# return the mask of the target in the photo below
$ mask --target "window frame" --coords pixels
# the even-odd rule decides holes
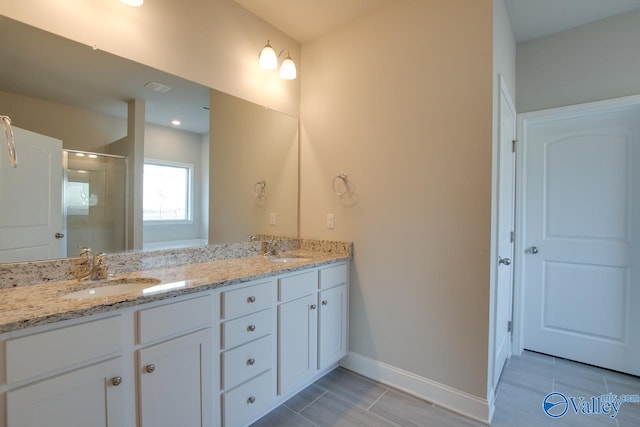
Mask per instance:
[[[194,173],[196,164],[183,162],[150,158],[145,158],[143,162],[143,205],[142,209],[143,225],[148,226],[184,225],[190,224],[194,224],[194,184],[195,180]],[[187,185],[187,192],[186,213],[187,219],[175,220],[177,219],[156,219],[144,220],[144,166],[146,164],[169,167],[183,168],[188,170]]]

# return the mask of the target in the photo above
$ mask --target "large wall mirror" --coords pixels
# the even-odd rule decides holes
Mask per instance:
[[[135,249],[152,249],[247,241],[254,234],[298,236],[298,119],[137,63],[127,60],[0,16],[0,51],[0,115],[9,115],[15,128],[18,147],[18,169],[10,169],[4,144],[0,145],[0,263],[77,256],[82,246],[105,252]],[[60,156],[43,151],[49,140]],[[65,235],[47,244],[35,242],[39,237],[49,239]],[[54,201],[58,197],[62,198],[62,210]],[[46,179],[45,169],[54,176]]]

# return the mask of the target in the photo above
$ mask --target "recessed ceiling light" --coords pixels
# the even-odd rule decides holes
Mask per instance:
[[[181,121],[179,120],[172,120],[171,124],[175,126],[179,126],[181,125]]]
[[[96,159],[98,156],[94,154],[89,154],[88,157],[94,159]]]
[[[83,153],[76,153],[74,154],[78,157],[83,157],[86,155]]]
[[[143,5],[144,0],[119,0],[124,4],[130,6],[138,7]]]
[[[151,81],[152,82],[147,82],[144,86],[145,88],[158,93],[165,93],[171,90],[171,87],[164,85],[160,83]]]

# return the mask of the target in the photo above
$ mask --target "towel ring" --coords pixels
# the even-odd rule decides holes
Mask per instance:
[[[263,180],[255,183],[254,188],[254,195],[259,199],[264,199],[266,196],[266,188],[267,184],[265,180]]]
[[[350,188],[348,176],[346,174],[342,173],[333,178],[332,185],[333,191],[339,196],[341,196],[345,194],[350,192]],[[344,191],[340,191],[337,187],[337,185],[341,180],[344,186]]]

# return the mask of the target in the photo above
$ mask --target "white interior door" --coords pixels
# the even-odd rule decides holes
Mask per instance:
[[[515,203],[514,199],[515,181],[515,153],[513,147],[513,141],[516,136],[516,113],[510,96],[503,81],[501,79],[500,86],[499,119],[500,123],[499,133],[498,174],[498,216],[497,220],[498,238],[497,280],[495,300],[495,330],[494,335],[495,343],[494,356],[493,385],[496,386],[506,361],[510,356],[511,352],[511,330],[510,325],[512,309],[513,272],[514,236],[514,211]]]
[[[526,147],[525,204],[524,304],[524,348],[630,373],[640,375],[640,280],[638,276],[640,205],[640,168],[637,161],[640,147],[640,104],[611,108],[609,103],[598,103],[541,113],[524,122]]]
[[[57,238],[56,233],[63,231],[62,208],[62,141],[15,127],[13,128],[16,150],[18,157],[18,167],[14,169],[9,166],[8,153],[3,145],[0,150],[0,262],[10,262],[59,258],[66,255],[66,243],[64,238]]]

